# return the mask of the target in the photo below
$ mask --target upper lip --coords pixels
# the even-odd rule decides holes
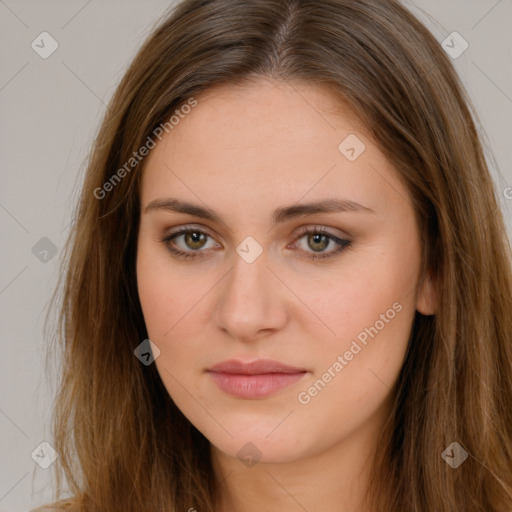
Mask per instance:
[[[232,359],[232,360],[223,361],[209,368],[208,371],[212,372],[232,374],[242,374],[251,375],[275,373],[299,373],[306,372],[306,369],[286,365],[277,361],[268,359],[262,359],[246,362]]]

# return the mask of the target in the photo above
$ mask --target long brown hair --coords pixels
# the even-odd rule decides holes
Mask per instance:
[[[56,509],[101,512],[213,511],[219,486],[211,465],[209,443],[177,409],[159,378],[155,365],[145,366],[134,356],[134,350],[147,336],[137,292],[135,266],[139,213],[139,181],[144,163],[125,165],[174,111],[216,84],[239,83],[260,77],[315,84],[333,91],[359,117],[406,184],[414,204],[423,248],[424,275],[434,276],[438,291],[438,308],[435,316],[416,314],[405,361],[394,391],[394,405],[385,427],[368,492],[368,510],[383,512],[503,511],[512,509],[512,270],[510,245],[476,126],[476,114],[447,55],[429,31],[396,0],[184,0],[159,23],[131,63],[111,101],[92,151],[64,259],[59,306],[60,321],[49,350],[61,355],[62,370],[53,423],[54,445],[58,453],[56,500],[61,498],[63,476],[73,497],[58,503]],[[470,455],[461,466],[453,470],[440,455],[454,441]]]

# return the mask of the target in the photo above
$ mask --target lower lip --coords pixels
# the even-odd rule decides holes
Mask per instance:
[[[280,390],[285,388],[302,379],[306,372],[290,373],[277,373],[250,375],[233,374],[214,372],[209,372],[213,379],[220,389],[226,393],[239,398],[248,399],[254,399],[263,398],[275,393]]]

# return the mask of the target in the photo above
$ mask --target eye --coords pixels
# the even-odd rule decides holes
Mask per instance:
[[[315,260],[322,259],[331,257],[341,252],[352,245],[350,240],[340,238],[333,234],[328,232],[325,227],[318,227],[316,226],[312,228],[310,227],[305,228],[300,234],[297,240],[298,241],[305,239],[307,248],[313,249],[313,254],[309,256],[305,256]],[[332,243],[334,249],[330,251],[324,252],[325,250]],[[305,250],[306,253],[310,251]]]
[[[208,232],[198,228],[184,226],[178,230],[164,237],[160,242],[164,243],[170,252],[183,259],[203,257],[209,252],[201,249],[212,249],[207,247],[208,238],[212,238]],[[303,251],[311,254],[305,257],[315,260],[331,257],[341,252],[346,248],[351,246],[351,241],[340,238],[329,232],[323,227],[308,227],[303,229],[296,239],[294,246],[299,241],[306,238],[306,247]],[[325,251],[331,243],[335,249]],[[214,244],[214,247],[221,247],[220,244]],[[312,249],[312,254],[306,249],[308,248]],[[181,248],[179,243],[180,239],[182,243]]]
[[[205,231],[197,228],[187,227],[182,227],[182,228],[168,235],[161,240],[173,254],[186,259],[190,258],[203,257],[203,251],[201,251],[206,245],[207,238],[211,236]],[[183,237],[182,241],[185,246],[181,248],[176,244],[175,240],[182,238]],[[220,244],[216,244],[219,248]]]

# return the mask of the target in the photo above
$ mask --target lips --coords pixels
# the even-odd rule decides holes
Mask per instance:
[[[246,362],[235,360],[230,360],[222,362],[210,368],[209,371],[214,372],[230,374],[255,375],[259,374],[280,373],[294,373],[305,372],[305,369],[286,365],[274,360],[266,359],[262,359],[250,362]]]
[[[217,385],[223,392],[236,397],[246,399],[255,399],[267,397],[291,385],[304,377],[308,370],[302,368],[286,365],[277,361],[266,359],[261,359],[256,361],[246,362],[235,360],[230,360],[222,362],[211,367],[207,371]]]

